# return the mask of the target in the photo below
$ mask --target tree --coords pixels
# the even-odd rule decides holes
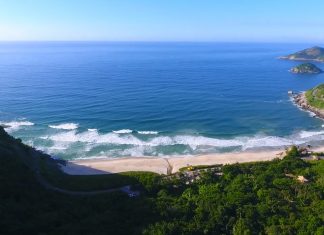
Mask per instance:
[[[236,222],[233,228],[233,234],[236,235],[248,235],[252,234],[252,233],[247,222],[242,218],[240,217]]]

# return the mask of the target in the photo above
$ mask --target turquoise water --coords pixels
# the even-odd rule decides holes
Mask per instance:
[[[78,158],[135,156],[155,156],[210,153],[265,148],[274,148],[294,143],[299,144],[309,143],[318,144],[324,143],[324,133],[323,122],[300,110],[292,104],[287,94],[287,90],[302,91],[308,89],[324,81],[324,75],[293,75],[287,71],[299,62],[277,60],[278,56],[285,55],[313,45],[290,44],[264,44],[194,43],[101,43],[97,42],[41,43],[0,43],[0,122],[8,126],[6,130],[26,143],[56,156],[67,159]],[[316,64],[323,69],[324,64]]]

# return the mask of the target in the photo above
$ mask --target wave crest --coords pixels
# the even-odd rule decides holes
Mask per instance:
[[[35,124],[29,121],[11,121],[9,122],[0,122],[0,125],[4,126],[4,129],[8,132],[13,132],[19,130],[21,127],[26,126],[32,126]]]
[[[202,154],[229,151],[236,151],[252,149],[284,147],[295,144],[298,145],[311,143],[314,144],[319,143],[324,140],[324,130],[322,129],[315,131],[300,131],[286,137],[258,135],[235,137],[230,139],[211,137],[193,134],[170,134],[160,133],[156,131],[134,131],[130,129],[126,129],[118,130],[107,133],[102,133],[95,129],[82,130],[78,129],[79,125],[74,123],[63,123],[56,125],[49,125],[50,128],[59,129],[54,132],[43,126],[35,128],[35,132],[31,132],[33,136],[24,138],[24,142],[30,143],[35,147],[53,154],[65,155],[73,158],[83,156],[137,156],[160,156],[171,155],[194,154]],[[35,124],[24,119],[20,121],[0,122],[8,132],[12,132],[24,126],[32,126]]]
[[[128,134],[133,132],[133,130],[127,129],[120,129],[122,130],[117,130],[113,131],[113,133],[120,134]]]
[[[74,123],[62,123],[64,124],[54,125],[49,125],[50,128],[57,129],[68,130],[72,130],[77,129],[79,125]]]
[[[263,147],[277,147],[295,144],[302,144],[306,142],[305,137],[309,138],[314,135],[324,134],[324,132],[309,134],[307,136],[303,133],[302,137],[295,139],[292,137],[286,138],[282,137],[270,136],[238,137],[231,139],[224,139],[199,136],[187,135],[161,136],[151,137],[145,140],[131,134],[121,135],[113,132],[104,134],[99,133],[97,130],[90,130],[78,133],[75,129],[70,131],[58,133],[53,135],[40,137],[43,139],[48,139],[57,142],[72,142],[89,143],[99,145],[116,145],[147,146],[152,147],[181,145],[188,146],[194,150],[200,147],[215,147],[219,148],[240,147],[244,150],[247,149]]]
[[[144,135],[156,135],[160,132],[156,131],[137,131],[137,133]]]

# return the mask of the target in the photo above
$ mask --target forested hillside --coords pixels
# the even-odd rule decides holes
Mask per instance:
[[[199,176],[192,181],[188,181],[188,172],[183,172],[169,177],[143,173],[145,180],[132,181],[141,194],[137,197],[130,197],[123,192],[105,193],[91,196],[69,195],[43,188],[29,163],[30,159],[30,148],[11,138],[1,128],[0,139],[0,234],[155,234],[319,234],[324,234],[324,203],[323,199],[324,187],[324,160],[310,161],[301,160],[298,149],[293,148],[283,160],[275,160],[268,162],[228,165],[216,168],[199,169]],[[107,181],[117,179],[101,176]],[[24,160],[20,155],[25,148]],[[82,189],[79,183],[78,190]]]

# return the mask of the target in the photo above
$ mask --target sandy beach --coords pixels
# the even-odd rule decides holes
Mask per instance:
[[[283,158],[285,150],[281,148],[281,150],[248,151],[225,153],[211,154],[192,156],[154,157],[129,157],[117,159],[91,159],[68,161],[66,165],[61,168],[65,173],[74,175],[110,174],[131,171],[148,171],[160,174],[168,174],[177,172],[181,168],[190,165],[201,165],[230,164],[249,162],[268,161],[277,158]],[[317,152],[324,152],[324,147],[317,147],[311,150]]]
[[[163,174],[174,173],[178,171],[179,169],[188,165],[204,165],[225,164],[229,164],[246,162],[267,161],[276,158],[282,158],[284,150],[266,151],[251,151],[227,153],[211,154],[192,156],[186,156],[160,157],[138,157],[115,159],[92,159],[69,161],[62,169],[65,173],[75,175],[105,174],[113,173],[117,173],[129,171],[148,171]]]

